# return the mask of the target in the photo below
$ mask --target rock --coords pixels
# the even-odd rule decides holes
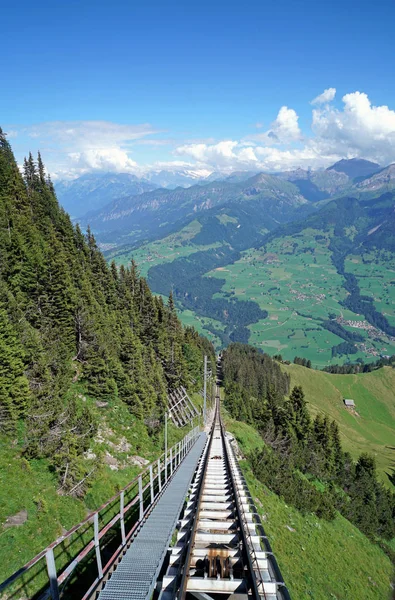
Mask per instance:
[[[96,407],[100,408],[104,408],[108,406],[108,402],[104,401],[96,401],[95,403]]]
[[[16,514],[7,518],[5,524],[4,522],[4,527],[9,528],[7,527],[19,526],[23,525],[27,520],[28,519],[28,515],[27,510],[23,509]]]
[[[263,505],[261,501],[256,497],[254,500],[257,505],[258,506],[262,508],[263,508]]]
[[[119,463],[117,459],[110,454],[107,451],[104,457],[104,463],[108,465],[111,470],[118,470],[119,468]]]
[[[129,458],[129,463],[133,465],[135,465],[141,467],[145,466],[149,464],[149,461],[140,456],[134,455]]]
[[[92,460],[97,458],[96,454],[90,450],[89,450],[84,453],[84,458],[88,460]]]
[[[119,452],[129,452],[131,449],[131,445],[130,445],[125,437],[121,437],[118,443],[116,444],[112,442],[108,442],[108,445],[116,451]]]
[[[95,436],[95,441],[99,443],[102,443],[106,441],[111,437],[115,435],[112,429],[106,426],[100,426],[97,433],[96,438]]]
[[[125,437],[122,437],[119,442],[117,446],[118,451],[123,452],[129,452],[131,448],[131,446],[130,444]]]
[[[296,530],[291,527],[287,525],[285,527],[291,532],[296,532]]]

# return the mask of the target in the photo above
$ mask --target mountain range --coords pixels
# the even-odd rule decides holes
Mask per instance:
[[[137,195],[159,188],[173,189],[177,187],[189,187],[198,181],[206,179],[210,171],[204,170],[183,169],[185,170],[166,170],[153,171],[141,178],[129,173],[95,172],[86,173],[76,179],[68,180],[62,180],[56,183],[56,191],[59,202],[73,218],[81,217],[89,213],[100,209],[114,200]]]
[[[138,183],[133,175],[128,184],[133,186],[134,192],[128,193],[124,183],[107,175],[100,180],[100,185],[88,193],[88,198],[100,197],[102,203],[107,189],[111,201],[97,210],[93,210],[78,219],[84,229],[89,225],[104,249],[118,246],[140,244],[144,241],[165,235],[179,228],[185,221],[204,211],[210,211],[231,205],[242,205],[247,214],[260,216],[253,223],[256,230],[270,230],[277,225],[297,218],[296,211],[300,219],[318,209],[321,202],[347,194],[351,196],[373,195],[392,188],[395,178],[395,164],[381,170],[379,165],[361,159],[341,160],[325,170],[315,171],[299,169],[275,174],[240,172],[229,174],[213,173],[189,187],[146,189],[154,183],[145,180]],[[76,196],[80,200],[86,191],[89,177],[85,176]],[[70,194],[81,184],[80,180],[76,180],[70,189]],[[122,194],[118,193],[119,185],[123,185]],[[62,193],[59,199],[66,205]]]
[[[172,290],[184,321],[194,325],[220,347],[232,341],[248,341],[272,353],[280,351],[287,360],[302,356],[321,366],[348,360],[365,360],[395,352],[395,212],[394,165],[384,168],[366,161],[343,161],[324,171],[313,172],[299,169],[276,175],[258,174],[244,178],[238,173],[235,182],[226,177],[185,189],[158,190],[115,202],[93,216],[92,224],[102,244],[108,243],[107,256],[118,264],[127,264],[134,258],[154,291],[165,296]]]

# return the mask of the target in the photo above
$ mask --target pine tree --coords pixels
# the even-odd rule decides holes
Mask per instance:
[[[298,386],[295,386],[292,391],[289,399],[292,409],[292,418],[291,423],[298,441],[303,445],[307,444],[311,425],[311,419],[307,409],[307,405],[302,387]]]
[[[0,305],[0,429],[6,430],[14,428],[19,418],[24,416],[29,407],[30,401],[30,393],[28,381],[24,373],[24,352],[18,339],[17,334],[10,321],[5,308]]]

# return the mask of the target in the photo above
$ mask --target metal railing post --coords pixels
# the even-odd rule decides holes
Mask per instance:
[[[173,448],[170,448],[170,474],[172,477],[173,473]]]
[[[158,476],[158,481],[159,491],[160,493],[162,489],[161,476],[161,468],[160,457],[157,462]]]
[[[150,483],[151,501],[151,505],[154,501],[154,492],[153,475],[153,467],[151,463],[150,468]]]
[[[143,491],[142,480],[142,476],[140,475],[138,480],[139,490],[139,505],[140,503],[139,512],[139,520],[142,521],[143,519],[144,512],[143,499]]]
[[[97,565],[98,571],[98,576],[101,580],[103,576],[102,565],[100,549],[99,532],[99,521],[98,514],[97,511],[94,515],[94,544],[95,548]]]
[[[121,530],[122,546],[125,546],[126,542],[125,528],[124,517],[124,491],[122,491],[120,495],[120,526]]]
[[[46,551],[46,557],[47,571],[49,579],[51,596],[52,600],[59,600],[60,596],[59,595],[59,589],[58,584],[56,567],[54,555],[52,547]]]

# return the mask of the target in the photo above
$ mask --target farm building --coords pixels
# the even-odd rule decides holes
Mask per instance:
[[[354,400],[350,399],[348,399],[344,398],[343,400],[346,407],[349,408],[355,408],[355,404]]]

